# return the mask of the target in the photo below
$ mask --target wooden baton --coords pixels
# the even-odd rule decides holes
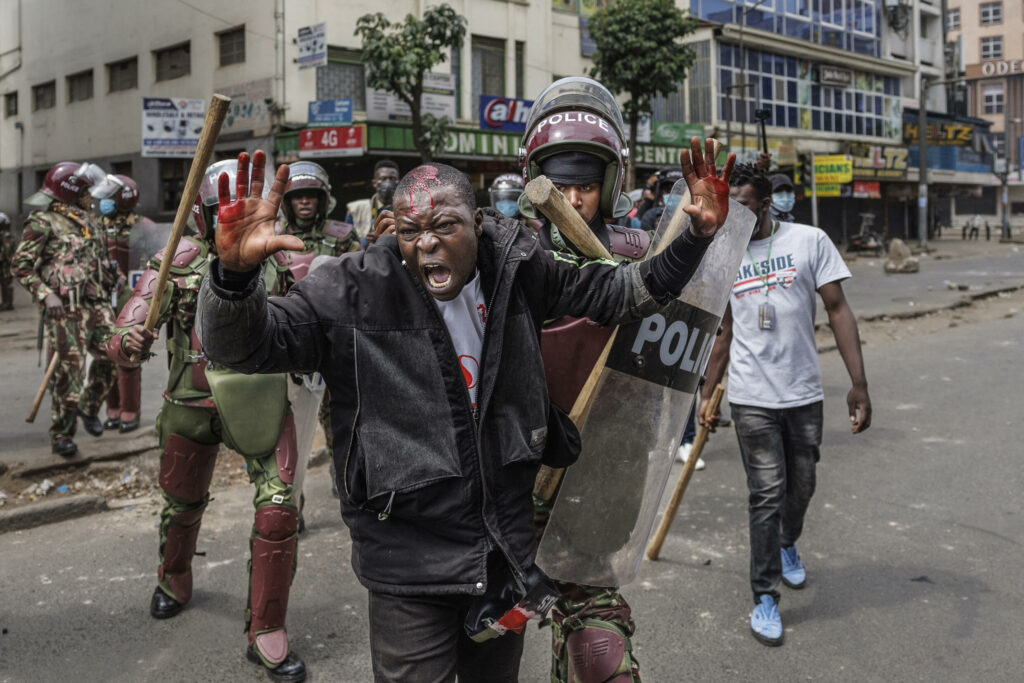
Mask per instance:
[[[183,233],[210,158],[231,101],[229,97],[219,94],[214,94],[207,112],[199,140],[164,252],[144,326],[148,330],[152,331],[155,326],[173,258]],[[139,360],[133,356],[132,361]]]
[[[540,175],[525,186],[525,193],[532,204],[538,209],[589,258],[601,258],[612,260],[612,256],[565,197],[546,176]]]
[[[659,558],[661,548],[667,536],[675,517],[704,446],[708,438],[709,431],[702,423],[698,430],[694,443],[658,528],[646,554],[650,560],[655,561]],[[717,384],[708,403],[705,415],[710,416],[717,412],[724,390],[721,384]]]
[[[41,384],[35,396],[29,412],[26,418],[26,422],[33,423],[38,411],[45,393],[47,386],[54,375],[60,360],[59,355],[55,350],[51,359]]]
[[[524,189],[528,199],[570,240],[589,258],[602,258],[611,260],[612,256],[564,196],[549,179],[542,175],[529,182]],[[578,428],[582,427],[594,391],[615,338],[613,333],[594,366],[574,404],[569,417]],[[542,465],[535,480],[534,494],[543,500],[550,500],[555,494],[565,469]]]

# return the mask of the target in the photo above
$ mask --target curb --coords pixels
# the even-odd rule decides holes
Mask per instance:
[[[120,439],[82,441],[77,455],[72,458],[64,458],[50,454],[49,448],[35,449],[14,455],[23,461],[11,465],[12,476],[21,477],[30,477],[72,467],[79,467],[95,462],[123,459],[150,450],[158,448],[158,440],[155,433],[155,427],[151,426],[141,430],[130,438]],[[37,464],[25,466],[24,460],[33,461]]]
[[[7,511],[0,511],[0,534],[12,531],[22,530],[50,523],[84,516],[108,510],[107,499],[97,495],[79,494],[65,498],[44,501]]]

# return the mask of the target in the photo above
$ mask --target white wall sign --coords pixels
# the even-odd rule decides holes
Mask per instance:
[[[296,61],[301,69],[327,65],[326,23],[322,22],[311,26],[298,28],[298,57]]]
[[[167,98],[151,98],[143,97],[142,102],[142,157],[178,157],[189,158],[194,155],[202,129],[205,113],[205,102],[201,99]]]
[[[272,78],[269,77],[222,89],[221,92],[232,98],[220,134],[248,132],[257,137],[269,135],[272,127],[270,107],[268,103],[272,97]]]
[[[439,118],[447,116],[451,122],[455,122],[455,97],[454,78],[452,74],[431,72],[425,74],[422,101],[422,113],[429,113]],[[394,121],[407,122],[411,120],[411,113],[409,107],[391,92],[366,88],[366,99],[367,121]]]

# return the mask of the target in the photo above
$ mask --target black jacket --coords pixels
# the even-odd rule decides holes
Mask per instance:
[[[286,297],[267,299],[258,277],[241,293],[222,288],[215,265],[202,287],[196,325],[208,358],[243,372],[321,371],[330,392],[335,461],[343,515],[353,538],[352,565],[363,586],[389,594],[481,594],[486,589],[488,552],[500,549],[518,578],[532,565],[535,549],[531,492],[546,440],[548,401],[538,335],[543,321],[565,315],[586,316],[604,325],[633,320],[656,309],[635,264],[619,267],[558,257],[537,248],[537,237],[518,223],[486,209],[478,251],[478,266],[488,307],[478,398],[479,415],[475,419],[449,334],[432,297],[404,267],[395,236],[384,236],[364,252],[346,255],[323,265],[291,289]]]

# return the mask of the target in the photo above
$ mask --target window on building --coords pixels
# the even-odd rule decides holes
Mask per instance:
[[[988,84],[984,85],[982,90],[983,110],[984,114],[1002,114],[1004,111],[1004,87],[1002,83],[997,84]]]
[[[32,87],[33,99],[33,111],[48,109],[55,107],[56,101],[56,81],[49,81],[49,82],[37,85]]]
[[[159,170],[160,206],[161,211],[172,212],[176,210],[182,195],[188,170],[189,160],[185,159],[159,159]]]
[[[156,67],[156,81],[162,81],[174,79],[190,74],[190,43],[187,42],[154,51]]]
[[[328,65],[316,68],[316,84],[317,100],[325,100],[345,98],[352,98],[354,110],[365,111],[366,107],[365,87],[365,69],[361,60],[361,55],[358,51],[332,47],[328,47]]]
[[[71,75],[66,78],[67,100],[70,103],[91,99],[93,96],[93,70],[88,70]]]
[[[984,37],[980,39],[981,55],[981,60],[1001,59],[1003,56],[1003,40],[1001,36],[996,36],[992,37]]]
[[[980,4],[980,23],[983,25],[1002,23],[1002,1],[995,2],[986,2]]]
[[[960,11],[959,7],[954,9],[947,9],[946,18],[946,29],[949,31],[955,31],[960,30]]]
[[[18,95],[17,91],[5,93],[4,100],[4,106],[5,118],[15,116],[18,114]]]
[[[220,66],[227,66],[233,64],[245,62],[245,30],[244,25],[217,34],[219,46],[219,62]]]
[[[119,162],[112,162],[110,166],[112,174],[119,175],[124,175],[132,178],[133,165],[131,161],[121,161]]]
[[[471,101],[475,114],[481,95],[506,96],[505,65],[505,41],[500,39],[472,36],[472,78]]]
[[[108,92],[115,92],[137,88],[138,82],[138,57],[132,57],[130,58],[107,64],[108,86]]]

